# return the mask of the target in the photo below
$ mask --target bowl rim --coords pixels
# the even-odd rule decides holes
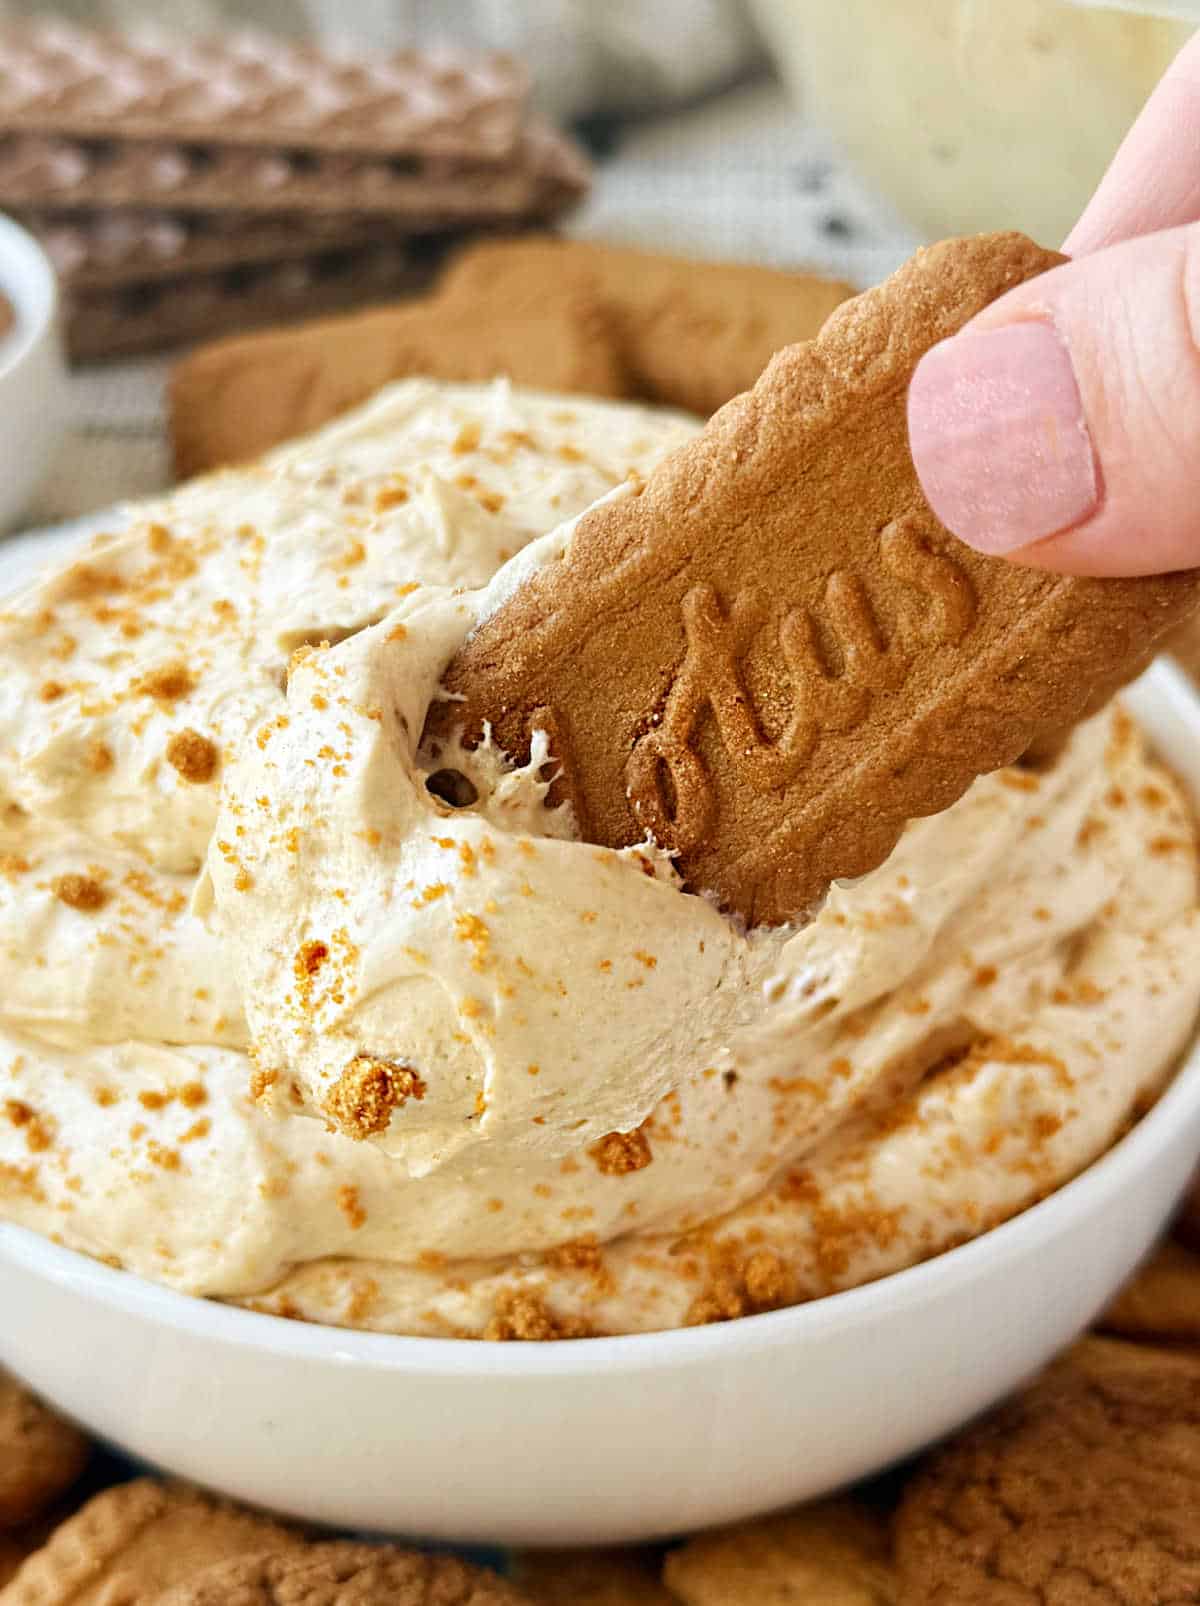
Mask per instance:
[[[527,1344],[377,1333],[294,1320],[177,1291],[105,1264],[18,1226],[0,1220],[0,1277],[6,1260],[120,1312],[214,1344],[302,1362],[358,1366],[375,1372],[427,1377],[502,1377],[523,1380],[653,1370],[668,1360],[673,1369],[822,1339],[862,1326],[885,1308],[892,1319],[990,1276],[1080,1224],[1139,1177],[1190,1114],[1200,1114],[1200,1035],[1195,1036],[1153,1107],[1110,1149],[1042,1200],[970,1241],[863,1285],[794,1306],[705,1326]],[[1141,679],[1149,706],[1200,731],[1200,696],[1182,670],[1159,659]]]
[[[32,351],[43,343],[53,326],[58,312],[60,291],[57,273],[47,253],[32,234],[5,213],[0,212],[0,290],[12,302],[16,315],[16,327],[9,337],[0,337],[0,384],[7,380],[25,361]]]

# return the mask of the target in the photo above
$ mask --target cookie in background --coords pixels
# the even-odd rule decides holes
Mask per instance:
[[[706,416],[753,383],[778,348],[814,337],[832,310],[854,292],[849,285],[808,272],[786,272],[750,264],[698,262],[621,247],[535,235],[475,243],[451,260],[433,296],[376,311],[204,345],[176,363],[169,388],[170,428],[176,469],[181,478],[241,461],[320,426],[366,399],[385,383],[412,375],[475,381],[502,375],[531,388],[654,401]]]

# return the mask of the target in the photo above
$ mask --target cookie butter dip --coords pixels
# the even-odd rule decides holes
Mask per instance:
[[[475,622],[568,538],[571,520],[600,495],[618,495],[698,426],[639,407],[408,381],[322,433],[251,468],[192,483],[7,603],[0,626],[0,1216],[172,1287],[309,1319],[402,1333],[531,1338],[642,1330],[736,1316],[851,1286],[932,1255],[1019,1211],[1095,1159],[1156,1093],[1190,1035],[1200,996],[1195,831],[1175,782],[1151,761],[1130,718],[1113,708],[1076,731],[1052,766],[986,776],[943,815],[913,823],[881,869],[832,893],[807,926],[745,932],[679,883],[654,845],[614,853],[576,840],[570,817],[543,804],[554,758],[544,744],[515,772],[494,752],[422,751],[421,734],[444,667]]]

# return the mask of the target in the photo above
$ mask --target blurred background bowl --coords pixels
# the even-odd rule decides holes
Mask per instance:
[[[826,128],[859,172],[895,205],[906,220],[929,239],[1006,228],[1020,229],[1050,248],[1064,240],[1148,95],[1200,18],[1197,0],[836,0],[751,0],[751,7],[784,77],[798,96],[807,120]]]
[[[32,236],[7,217],[0,215],[0,292],[12,306],[13,323],[0,338],[0,532],[9,530],[27,508],[45,475],[61,439],[66,407],[66,382],[59,328],[59,299],[56,275],[48,258]]]

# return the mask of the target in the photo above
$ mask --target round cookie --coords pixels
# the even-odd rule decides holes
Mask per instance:
[[[246,1557],[216,1565],[147,1602],[145,1606],[529,1606],[528,1598],[494,1574],[465,1564],[454,1557],[346,1542],[313,1545],[295,1552]]]
[[[1200,1600],[1200,1358],[1106,1340],[1088,1339],[1024,1392],[934,1454],[908,1486],[897,1514],[895,1536],[903,1606],[1140,1606]]]
[[[81,1473],[88,1456],[88,1442],[79,1430],[46,1407],[11,1376],[0,1372],[0,1530],[14,1528],[34,1518],[63,1493]]]

